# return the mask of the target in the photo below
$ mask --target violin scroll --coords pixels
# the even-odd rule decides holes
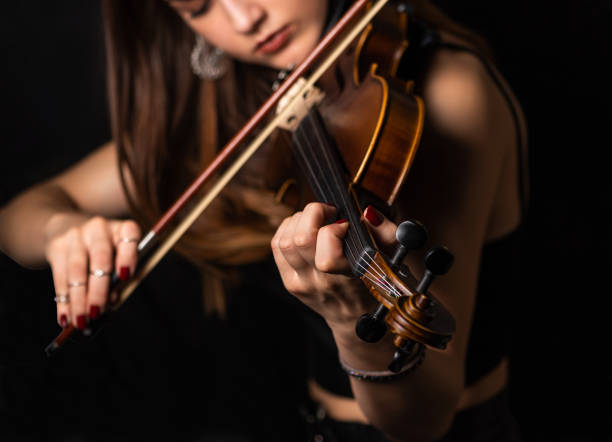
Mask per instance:
[[[389,367],[390,371],[399,372],[407,361],[420,352],[421,347],[425,346],[444,349],[455,331],[455,322],[450,313],[427,291],[435,278],[449,272],[455,257],[446,247],[436,246],[429,250],[425,258],[425,271],[418,284],[409,270],[402,262],[409,252],[421,248],[427,240],[427,232],[423,225],[413,219],[399,224],[396,234],[398,245],[393,257],[388,261],[389,271],[385,272],[384,281],[381,285],[391,288],[386,291],[394,294],[392,299],[381,295],[380,289],[371,284],[370,289],[380,303],[373,313],[364,314],[356,324],[356,334],[366,342],[376,342],[383,338],[389,329],[395,335],[394,344],[397,348]]]
[[[454,256],[446,247],[436,246],[429,251],[425,258],[426,270],[413,295],[398,297],[396,308],[392,309],[385,319],[396,336],[394,342],[397,349],[389,366],[390,371],[399,372],[415,350],[415,344],[424,345],[440,349],[445,349],[455,330],[455,323],[453,318],[447,310],[427,291],[436,276],[441,276],[449,271],[454,260]],[[400,270],[399,274],[405,274],[405,270]]]
[[[419,249],[424,245],[427,240],[428,235],[426,230],[422,224],[415,220],[408,220],[401,223],[396,230],[396,237],[398,245],[392,259],[390,260],[390,264],[393,269],[399,269],[405,257],[410,251]],[[389,309],[381,302],[373,313],[367,313],[361,316],[356,325],[356,333],[358,337],[367,342],[372,343],[380,341],[384,336],[388,328],[385,322],[385,317]]]

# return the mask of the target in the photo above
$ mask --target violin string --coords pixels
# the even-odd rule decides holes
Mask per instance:
[[[377,272],[377,274],[383,275],[387,275],[384,269],[375,261],[374,256],[369,255],[369,252],[366,250],[365,252],[368,257],[369,259],[370,257],[370,266],[372,266],[373,270],[373,272]]]
[[[314,170],[312,166],[313,162],[317,164],[320,170],[322,170],[322,166],[318,164],[318,160],[314,158],[308,161],[307,152],[311,152],[315,149],[311,147],[310,149],[304,148],[304,144],[308,144],[311,146],[308,142],[308,138],[300,126],[297,131],[297,144],[298,152],[301,156],[308,172],[314,177]],[[313,184],[316,188],[319,192],[324,198],[332,201],[337,202],[338,198],[334,198],[332,190],[327,191],[322,184],[327,184],[328,189],[331,187],[325,178],[322,179],[312,180]],[[354,244],[347,243],[347,250],[350,254],[349,259],[353,261],[354,265],[358,264],[358,260],[356,257],[357,253],[354,248]],[[354,240],[353,235],[349,235],[349,240]],[[317,155],[311,155],[315,157]]]
[[[376,275],[386,284],[387,284],[391,292],[397,297],[403,296],[398,289],[388,280],[385,272],[383,268],[375,261],[374,256],[370,256],[368,251],[366,250],[366,254],[370,259],[370,265],[373,269],[371,273]]]
[[[325,161],[328,170],[335,172],[328,175],[324,174],[324,180],[332,194],[335,187],[336,193],[343,204],[346,213],[349,218],[353,218],[354,212],[349,209],[350,205],[347,195],[344,191],[345,184],[342,179],[338,170],[337,163],[332,156],[331,148],[326,148],[329,144],[327,134],[318,122],[315,115],[312,111],[306,117],[312,126],[314,134],[318,141],[319,151],[322,155],[314,155],[314,161]],[[365,248],[358,235],[352,234],[352,230],[349,227],[347,247],[353,247],[353,251],[357,254],[357,250],[362,250]],[[351,219],[350,222],[356,222],[357,220]],[[325,170],[320,166],[321,170]]]
[[[392,296],[397,298],[403,295],[388,279],[382,268],[380,273],[373,267],[368,268],[357,262],[358,267],[363,270],[363,274],[369,279],[372,284],[384,291],[388,295]],[[374,257],[369,256],[369,251],[364,252],[371,258],[370,263],[370,267],[373,263],[377,266],[379,265],[374,261]]]
[[[347,245],[347,252],[357,268],[363,271],[363,273],[372,284],[377,287],[390,296],[398,297],[402,295],[387,279],[383,269],[376,262],[367,250],[368,249],[362,248],[370,260],[370,267],[373,263],[376,267],[368,268],[362,265],[356,257],[355,245],[349,242]],[[307,153],[313,154],[315,147],[309,141],[309,137],[306,135],[305,130],[300,127],[297,132],[298,137],[298,152],[302,157],[309,173],[315,174],[311,164],[316,164],[322,171],[322,166],[318,162],[318,158],[324,158],[331,162],[324,149],[324,155],[311,155],[310,161],[307,161]],[[323,174],[323,179],[313,180],[313,184],[320,193],[320,195],[329,197],[333,193],[333,187],[325,177],[327,176]],[[324,136],[318,131],[317,125],[310,121],[313,125],[313,132],[321,139],[317,146],[322,146],[325,141],[320,137]],[[350,240],[355,240],[354,235],[348,235]],[[304,148],[306,144],[310,148]],[[329,189],[327,192],[325,186]],[[333,200],[338,200],[332,197]],[[321,185],[326,184],[326,186]]]
[[[320,130],[313,117],[307,117],[312,126],[312,131],[319,140],[314,146],[309,142],[310,140],[302,126],[298,130],[298,134],[300,139],[299,148],[301,156],[306,159],[307,154],[310,153],[310,161],[305,161],[308,169],[311,174],[313,173],[312,164],[316,164],[320,170],[324,170],[319,162],[319,158],[325,158],[330,167],[328,168],[333,170],[332,159],[327,155],[331,154],[328,149],[321,148],[322,155],[313,155],[316,146],[325,146],[325,134]],[[375,265],[378,269],[374,267],[367,268],[361,264],[355,255],[358,255],[355,243],[355,235],[351,235],[349,229],[347,247],[347,251],[355,265],[367,275],[373,283],[387,293],[397,297],[401,295],[397,289],[387,281],[384,271],[376,262],[365,248],[361,247],[370,259],[370,266]],[[314,181],[321,195],[325,195],[329,193],[333,194],[333,186],[327,179],[328,175],[323,174],[323,178]],[[326,184],[330,192],[326,192],[322,184]],[[341,191],[336,193],[345,196]],[[306,144],[310,148],[304,148]],[[343,201],[345,205],[348,203]]]
[[[360,269],[369,281],[375,286],[379,288],[385,293],[398,298],[401,294],[387,279],[382,268],[376,263],[370,253],[365,249],[366,256],[370,257],[370,265],[374,264],[379,270],[374,267],[369,268],[360,263],[355,248],[355,239],[354,235],[347,235],[352,243],[347,243],[347,251],[355,266]],[[302,158],[308,172],[314,177],[314,171],[312,164],[317,164],[321,171],[322,167],[318,162],[319,155],[311,155],[310,161],[308,161],[307,153],[312,153],[314,149],[301,126],[296,132],[296,146],[298,153]],[[333,187],[325,177],[323,173],[324,179],[312,180],[314,185],[319,192],[319,194],[327,198],[331,196],[332,201],[339,198],[333,198]],[[316,130],[317,126],[313,124],[313,131],[320,139],[322,135]],[[322,139],[320,146],[325,142]],[[325,155],[328,162],[331,160]],[[310,149],[304,147],[308,145]],[[328,191],[324,188],[327,187]],[[326,186],[321,185],[326,184]]]
[[[386,279],[385,275],[379,275],[366,269],[363,273],[370,282],[375,286],[379,288],[386,294],[393,297],[398,298],[402,295],[393,284]]]
[[[316,164],[319,170],[325,170],[323,166],[319,163],[322,156],[327,162],[327,170],[335,171],[333,165],[326,154],[328,149],[325,149],[327,139],[323,134],[312,113],[309,113],[305,118],[304,122],[311,126],[309,128],[318,139],[316,143],[311,143],[303,124],[300,125],[297,132],[300,138],[304,140],[303,145],[300,145],[300,152],[303,157],[305,162],[312,177],[316,176],[311,165]],[[323,174],[319,179],[313,180],[320,191],[322,195],[328,196],[337,204],[341,202],[348,217],[353,213],[348,209],[348,203],[344,197],[344,192],[338,190],[334,192],[334,186],[328,181],[329,175],[337,175],[333,173],[331,174]],[[345,243],[351,254],[354,266],[357,262],[359,244],[355,244],[356,240],[355,235],[353,235],[351,225],[347,234],[347,239]],[[343,185],[336,183],[335,189],[342,189]],[[319,155],[314,154],[315,150],[319,150]],[[351,220],[351,224],[356,220]],[[327,188],[327,192],[323,185]]]
[[[303,149],[311,154],[311,159],[308,164],[316,163],[321,171],[323,168],[319,162],[321,157],[325,160],[328,166],[327,170],[337,171],[336,162],[333,157],[333,152],[328,148],[324,148],[330,143],[327,143],[327,135],[325,131],[314,116],[309,113],[307,117],[308,121],[312,126],[311,130],[319,141],[313,146],[309,142],[309,137],[306,137],[305,130],[301,130],[301,134],[311,149]],[[378,272],[377,276],[382,280],[385,273],[383,268],[379,266],[367,250],[358,234],[352,234],[352,230],[349,226],[347,248],[355,264],[359,266],[362,270],[367,271],[355,256],[359,254],[357,250],[364,250],[369,259],[369,264],[377,267]],[[336,180],[335,189],[343,189],[344,185],[338,173],[333,173],[328,175],[324,173],[322,179],[316,180],[318,186],[322,194],[326,194],[321,186],[321,182],[327,185],[330,194],[334,195],[334,183],[330,183],[329,180]],[[336,192],[340,197],[345,207],[345,211],[349,215],[353,213],[348,207],[351,202],[346,200],[346,193],[341,190]],[[313,155],[316,146],[319,146],[320,155]],[[396,297],[401,295],[392,285]],[[305,151],[302,155],[306,156]]]
[[[297,142],[298,152],[302,158],[302,161],[310,176],[314,178],[316,176],[313,168],[313,163],[318,166],[319,170],[323,170],[317,159],[317,155],[313,155],[307,156],[309,152],[311,153],[315,150],[309,142],[309,139],[306,135],[304,130],[301,125],[297,131]],[[312,184],[319,192],[325,199],[331,200],[337,203],[337,200],[342,198],[334,198],[334,193],[326,179],[323,173],[323,179],[312,179]],[[351,255],[349,258],[353,261],[353,265],[357,264],[358,261],[355,255],[357,255],[355,245],[347,242],[347,248]],[[348,238],[351,242],[354,242],[353,235],[347,234]],[[327,184],[328,192],[323,186],[323,184]],[[305,148],[306,144],[309,146]]]
[[[397,297],[399,296],[399,292],[386,279],[383,273],[379,273],[368,268],[361,264],[356,256],[357,252],[349,245],[347,245],[347,252],[350,256],[346,257],[355,264],[353,265],[362,270],[364,275],[372,284],[380,289],[384,293]],[[296,132],[295,145],[295,151],[300,156],[303,163],[303,169],[314,177],[314,170],[312,166],[313,162],[316,163],[316,160],[308,161],[307,156],[308,150],[304,148],[304,141],[308,142],[308,138],[303,131],[299,127]],[[312,179],[310,184],[315,187],[314,191],[318,191],[324,198],[330,196],[322,184],[323,183],[330,185],[325,179],[321,180],[316,180]],[[366,249],[365,253],[369,257],[371,262],[375,262]],[[318,169],[321,170],[320,164]]]
[[[379,284],[377,280],[368,275],[366,277],[372,284],[372,285],[382,289],[383,293],[396,299],[400,297],[401,295],[399,292],[395,291],[388,291],[384,290],[385,286]]]

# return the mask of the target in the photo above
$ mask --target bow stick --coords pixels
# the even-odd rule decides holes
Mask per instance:
[[[351,21],[368,6],[370,0],[358,0],[351,7],[319,43],[314,50],[285,80],[281,85],[220,152],[206,168],[182,194],[138,244],[139,257],[152,249],[163,231],[181,210],[245,140],[287,93],[290,89],[315,63],[324,51],[331,50],[306,81],[301,83],[298,91],[292,91],[287,104],[277,114],[271,122],[267,124],[250,144],[221,176],[207,194],[194,206],[173,231],[168,234],[144,263],[138,267],[133,277],[118,288],[118,297],[112,307],[115,311],[133,292],[140,283],[179,240],[228,183],[286,117],[290,114],[295,97],[304,96],[366,27],[389,0],[379,0],[372,4],[367,11],[337,44],[333,46],[334,40],[347,29]],[[69,325],[44,349],[48,356],[62,346],[75,330],[74,325]]]

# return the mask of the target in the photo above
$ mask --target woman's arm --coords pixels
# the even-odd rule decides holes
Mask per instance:
[[[0,209],[0,250],[22,265],[28,267],[39,267],[46,264],[45,249],[50,239],[76,225],[81,224],[95,214],[107,217],[119,217],[128,213],[128,206],[120,178],[116,150],[112,142],[101,147],[72,167],[64,172],[23,192]]]
[[[429,351],[422,366],[407,377],[385,384],[350,379],[357,401],[370,422],[397,440],[431,440],[442,436],[450,426],[464,385],[464,364],[474,304],[481,250],[489,230],[489,225],[504,166],[515,155],[516,135],[507,105],[480,63],[471,55],[441,52],[434,63],[423,92],[428,112],[427,127],[417,158],[398,202],[401,216],[417,218],[428,227],[432,243],[447,245],[455,256],[455,263],[449,274],[434,281],[431,292],[447,306],[457,322],[456,334],[445,352]],[[385,370],[394,351],[390,337],[377,344],[366,344],[354,335],[355,322],[362,313],[369,311],[367,295],[348,278],[337,274],[347,269],[341,257],[342,238],[346,231],[346,224],[322,225],[334,209],[314,204],[281,225],[272,245],[286,287],[325,318],[334,335],[340,356],[349,365],[360,370]],[[391,244],[395,225],[386,221],[374,229],[383,243]],[[405,261],[417,277],[424,273],[421,258],[410,257]],[[507,220],[509,229],[518,222],[518,210],[516,217]]]

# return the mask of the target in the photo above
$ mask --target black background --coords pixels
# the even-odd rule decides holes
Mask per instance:
[[[610,78],[612,3],[604,0],[580,2],[509,0],[439,0],[451,16],[487,36],[496,53],[498,64],[513,87],[526,112],[530,134],[531,206],[526,225],[527,233],[521,271],[523,288],[515,297],[510,399],[528,441],[612,440],[609,418],[612,383],[608,353],[610,234],[609,128],[612,124]],[[35,1],[6,3],[0,17],[2,111],[0,173],[0,205],[29,185],[58,172],[109,138],[104,81],[104,62],[98,3],[69,0],[58,2]],[[48,272],[22,269],[0,254],[0,440],[24,433],[34,438],[57,428],[40,424],[51,408],[63,406],[77,414],[80,404],[74,395],[63,397],[54,384],[65,370],[43,358],[42,349],[57,332]]]

